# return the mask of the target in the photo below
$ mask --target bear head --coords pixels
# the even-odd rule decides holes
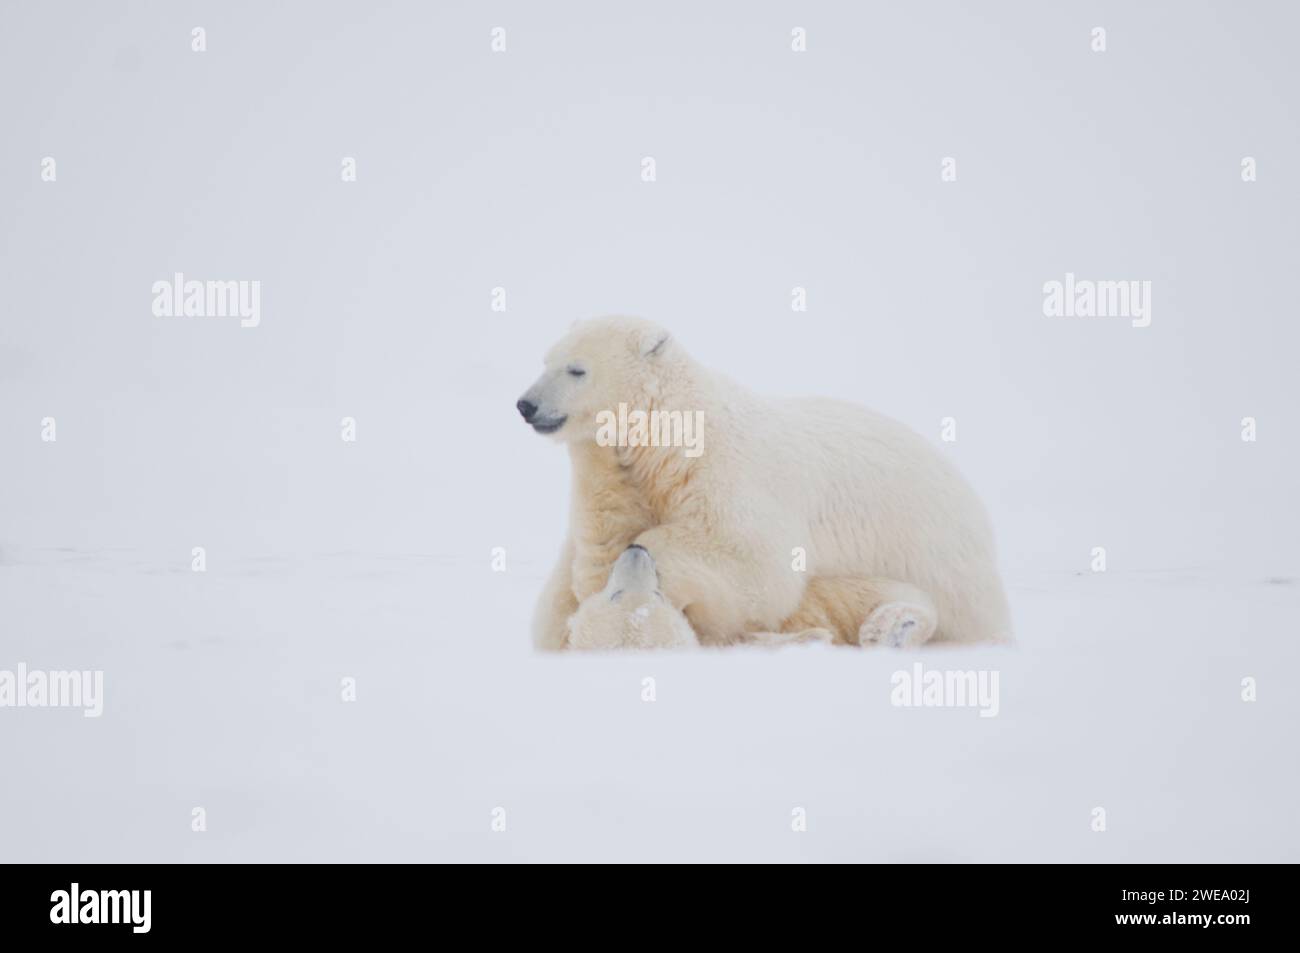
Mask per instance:
[[[638,318],[610,317],[578,322],[546,355],[544,372],[516,403],[516,408],[535,431],[566,442],[595,441],[599,427],[597,418],[604,412],[617,412],[620,403],[634,409],[644,409],[659,396],[660,383],[679,357],[667,331],[651,322]]]
[[[634,544],[616,560],[605,589],[588,597],[568,621],[569,630],[568,647],[579,650],[689,648],[698,647],[697,638],[687,618],[667,600],[661,592],[654,560],[644,548]]]

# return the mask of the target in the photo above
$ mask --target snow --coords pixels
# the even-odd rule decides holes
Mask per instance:
[[[1,37],[0,129],[0,668],[103,670],[105,712],[0,708],[0,860],[813,860],[1300,861],[1297,674],[1300,670],[1300,436],[1293,278],[1300,255],[1295,4],[1248,16],[1221,5],[1154,3],[1104,11],[1109,51],[1089,50],[1092,22],[1056,5],[1017,4],[998,14],[962,3],[835,5],[798,24],[789,4],[622,6],[501,3],[488,21],[475,6],[323,2],[204,13],[147,5],[16,6]],[[664,323],[700,361],[762,392],[849,399],[904,421],[949,454],[989,506],[1015,619],[1018,647],[918,654],[828,649],[541,658],[528,645],[531,608],[562,539],[569,482],[565,455],[520,424],[513,405],[573,318],[633,313]],[[891,705],[891,676],[916,663],[999,674],[1000,713]],[[1151,282],[1151,323],[1044,315],[1043,284],[1065,277]],[[200,281],[260,281],[260,321],[154,316],[151,285],[179,272]],[[492,54],[489,30],[507,28],[509,52]],[[808,28],[807,53],[790,52],[792,27]],[[1258,159],[1258,181],[1241,181],[1242,157]],[[642,157],[657,159],[657,182],[640,181]],[[207,28],[207,52],[189,49],[196,25]]]
[[[7,861],[679,860],[819,861],[1280,861],[1297,859],[1295,728],[1299,711],[1288,675],[1300,660],[1295,642],[1272,637],[1296,615],[1297,583],[1179,573],[1038,573],[1009,583],[1019,626],[1036,638],[1016,649],[905,652],[799,647],[784,650],[538,657],[523,636],[540,570],[490,572],[487,559],[365,554],[246,559],[200,574],[132,552],[65,549],[8,553],[0,572],[0,592],[13,623],[5,656],[47,666],[103,669],[106,711],[96,720],[72,710],[3,710],[3,758],[10,780],[0,794],[0,838]],[[891,706],[891,675],[919,660],[928,668],[998,671],[1001,710],[983,719],[974,708],[906,708]],[[449,592],[484,611],[440,625],[436,603]],[[1259,701],[1241,701],[1240,678],[1259,679]],[[1107,831],[1091,831],[1092,809],[1106,808]],[[341,701],[343,677],[356,678],[356,702]],[[206,810],[207,831],[190,830],[192,808]],[[791,830],[793,809],[806,811],[807,832]],[[490,829],[497,807],[505,808],[506,831]],[[646,676],[655,679],[655,701],[641,700]]]

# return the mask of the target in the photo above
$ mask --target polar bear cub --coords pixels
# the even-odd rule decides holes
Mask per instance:
[[[578,650],[647,649],[695,649],[700,643],[686,616],[663,596],[653,556],[643,547],[632,544],[617,559],[604,588],[586,598],[568,621],[568,648]],[[858,625],[851,624],[852,635],[844,638],[843,626],[827,612],[826,605],[843,603],[843,595],[861,590],[856,583],[846,580],[815,588],[811,594],[818,602],[810,602],[779,632],[751,632],[737,635],[734,643],[773,647],[804,643],[857,642]]]
[[[626,549],[616,561],[604,589],[588,597],[568,620],[568,647],[579,650],[637,649],[678,649],[697,648],[699,644],[694,631],[683,613],[671,605],[661,592],[653,558],[643,547],[633,545]]]

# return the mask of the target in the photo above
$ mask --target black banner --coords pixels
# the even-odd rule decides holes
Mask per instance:
[[[543,904],[550,920],[560,902],[569,921],[595,923],[614,915],[625,917],[644,904],[648,926],[674,914],[668,896],[680,897],[680,916],[695,919],[707,908],[664,880],[671,875],[693,879],[695,875],[664,871],[628,872],[625,889],[590,891],[588,900],[579,899],[587,874],[578,869],[566,874],[576,882],[553,890],[512,888],[498,871],[490,883],[474,884],[475,876],[457,875],[457,888],[447,887],[447,871],[419,865],[336,866],[220,865],[191,866],[9,866],[10,884],[0,901],[0,917],[7,938],[86,941],[215,940],[292,936],[337,940],[402,938],[415,922],[466,921],[500,922],[503,912],[524,913]],[[911,924],[922,928],[925,941],[949,935],[991,936],[992,931],[1012,935],[1045,930],[1078,937],[1139,935],[1148,940],[1210,937],[1230,943],[1258,929],[1279,930],[1278,900],[1293,872],[1282,866],[1026,866],[862,867],[833,874],[853,896],[846,905],[893,934]],[[833,904],[837,893],[816,892],[806,870],[765,874],[765,887],[738,886],[716,906],[732,922],[761,895],[757,924],[782,916],[804,918],[810,906]],[[647,893],[646,879],[661,885]]]

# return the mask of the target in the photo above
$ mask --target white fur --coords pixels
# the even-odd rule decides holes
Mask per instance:
[[[545,650],[565,647],[568,620],[583,599],[603,589],[614,562],[629,544],[638,543],[654,554],[664,595],[686,615],[703,645],[735,642],[744,632],[775,631],[797,610],[809,577],[873,577],[881,586],[922,591],[938,617],[933,638],[953,642],[1008,641],[1011,635],[1007,604],[997,572],[992,534],[983,507],[955,468],[930,444],[897,422],[855,405],[828,399],[777,400],[761,397],[696,363],[662,328],[636,318],[608,318],[580,323],[547,354],[545,372],[524,397],[538,407],[537,421],[566,421],[551,437],[568,445],[574,469],[569,532],[534,619],[534,642]],[[703,453],[692,459],[679,447],[623,448],[596,445],[597,414],[619,406],[704,413]],[[800,546],[807,552],[806,573],[792,570],[792,550]]]
[[[642,550],[628,549],[617,559],[605,588],[587,597],[567,622],[569,648],[579,650],[638,649],[686,649],[699,647],[696,635],[682,612],[673,606],[660,591],[653,559]]]
[[[685,650],[699,648],[697,636],[683,613],[671,604],[661,591],[653,558],[644,550],[629,547],[616,561],[605,588],[587,597],[567,621],[568,636],[567,647],[574,650],[655,649]],[[746,633],[736,641],[746,644],[774,648],[807,643],[832,643],[834,634],[825,628],[807,628],[789,632]]]

